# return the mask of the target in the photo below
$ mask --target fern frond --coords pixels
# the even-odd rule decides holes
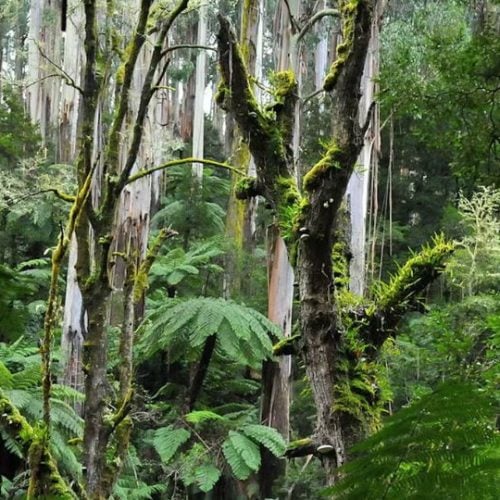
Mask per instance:
[[[248,467],[243,459],[239,454],[230,440],[226,440],[223,444],[222,448],[224,456],[232,471],[232,472],[237,479],[244,480],[248,478],[252,473],[252,469]]]
[[[397,413],[378,433],[352,449],[358,456],[343,468],[344,479],[324,492],[337,498],[362,499],[369,490],[373,498],[395,499],[400,498],[431,498],[427,495],[432,491],[433,498],[494,499],[500,487],[497,471],[500,466],[500,458],[497,452],[500,440],[494,428],[494,411],[489,397],[472,386],[462,383],[447,383],[434,392],[423,397],[419,401]]]
[[[213,489],[213,488],[221,476],[221,472],[215,465],[211,464],[203,464],[196,469],[194,474],[196,483],[200,489],[202,491],[206,493]]]
[[[191,347],[201,346],[209,335],[217,334],[217,348],[224,352],[235,361],[248,364],[254,364],[272,355],[272,343],[268,335],[281,336],[279,328],[262,315],[248,307],[218,298],[201,297],[181,301],[177,300],[167,301],[152,312],[146,319],[141,328],[143,334],[138,343],[138,350],[146,356],[150,356],[159,350],[170,349],[181,339],[188,337]]]
[[[255,472],[260,466],[261,460],[259,447],[251,440],[241,433],[236,431],[229,431],[228,439],[232,445],[244,462],[247,467]]]
[[[274,428],[262,425],[252,424],[248,424],[239,428],[238,430],[254,441],[263,446],[273,453],[277,457],[281,457],[285,453],[287,445],[280,433]]]
[[[185,415],[186,421],[192,424],[198,424],[213,420],[225,421],[224,417],[212,411],[204,410],[198,411],[193,411]]]
[[[175,428],[172,426],[168,426],[156,430],[152,442],[155,449],[159,455],[163,463],[168,463],[172,458],[180,447],[190,438],[191,433],[185,429],[179,428]]]

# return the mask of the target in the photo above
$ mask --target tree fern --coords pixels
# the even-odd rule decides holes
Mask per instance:
[[[42,396],[40,384],[41,379],[40,360],[38,349],[31,346],[27,346],[24,339],[19,339],[11,345],[0,344],[0,355],[2,359],[0,363],[0,386],[11,402],[30,423],[38,423],[42,418]],[[82,400],[83,395],[74,390],[54,384],[51,402],[51,416],[52,420],[51,445],[52,454],[57,461],[60,469],[73,479],[79,479],[81,474],[81,467],[78,461],[74,449],[67,444],[70,439],[81,438],[83,434],[83,420],[65,400],[70,395],[72,400]],[[1,434],[7,449],[15,455],[21,456],[21,451],[18,447],[3,431]]]
[[[245,364],[255,364],[272,355],[272,343],[269,335],[281,336],[279,329],[266,318],[248,307],[218,298],[194,298],[183,300],[168,300],[149,314],[141,328],[141,337],[138,344],[138,350],[143,357],[148,357],[158,351],[172,348],[177,343],[187,339],[192,347],[200,347],[209,336],[217,334],[217,340],[216,349],[220,350],[235,361]]]
[[[218,240],[214,239],[199,244],[195,244],[188,252],[181,248],[175,248],[171,250],[166,254],[157,257],[150,271],[151,279],[151,283],[164,279],[168,285],[176,286],[185,278],[189,276],[198,275],[201,270],[205,269],[211,272],[221,272],[223,268],[211,262],[214,258],[218,257],[224,254],[224,250],[222,249]]]
[[[359,498],[388,499],[406,498],[467,499],[495,499],[500,488],[498,473],[500,458],[498,453],[499,437],[494,428],[494,410],[488,397],[472,386],[462,383],[447,383],[434,392],[425,396],[419,401],[397,413],[382,430],[353,449],[357,457],[343,468],[344,479],[325,492],[339,498],[355,499]]]

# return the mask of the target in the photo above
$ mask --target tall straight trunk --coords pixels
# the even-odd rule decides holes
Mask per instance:
[[[198,158],[203,158],[204,154],[204,103],[206,80],[206,54],[205,50],[199,50],[196,59],[195,82],[195,93],[194,100],[192,149],[193,157]],[[199,9],[199,14],[197,40],[197,45],[205,46],[207,41],[207,5],[202,5]],[[193,175],[198,183],[201,183],[203,175],[203,164],[193,164]]]
[[[346,193],[348,210],[350,218],[350,259],[349,287],[351,291],[359,295],[363,295],[365,287],[366,263],[366,222],[368,206],[369,188],[369,182],[372,170],[372,165],[377,162],[380,149],[379,106],[373,102],[377,91],[375,79],[378,74],[379,40],[379,18],[375,15],[371,29],[371,37],[361,83],[362,96],[360,100],[360,125],[372,116],[370,125],[367,129],[364,139],[363,146],[358,159],[359,168],[355,169],[349,182]]]
[[[232,175],[232,187],[228,204],[226,222],[226,234],[235,244],[234,251],[226,257],[226,270],[224,278],[224,295],[228,298],[233,295],[244,292],[245,275],[250,271],[238,268],[243,252],[253,253],[255,245],[255,224],[257,205],[257,199],[247,200],[237,200],[235,191],[238,175]],[[241,34],[240,38],[242,53],[249,72],[259,81],[262,76],[263,18],[264,10],[264,0],[252,0],[242,3],[241,18]],[[233,118],[229,115],[227,121],[228,129],[225,137],[230,140],[231,162],[250,177],[255,176],[255,164],[253,159],[239,129],[235,129],[232,124]],[[254,88],[256,98],[260,99],[259,88]]]
[[[290,337],[292,329],[292,312],[294,289],[294,272],[290,263],[287,248],[276,224],[268,230],[267,258],[268,262],[268,317],[281,328],[284,337]],[[277,429],[287,442],[290,436],[290,400],[291,396],[290,383],[292,360],[289,354],[281,357],[276,361],[265,361],[263,368],[263,389],[261,409],[261,421]],[[281,1],[275,17],[274,24],[279,34],[275,42],[274,53],[278,71],[292,70],[296,76],[299,56],[296,37],[290,16],[297,18],[300,11],[300,0],[294,0],[288,3],[290,13]],[[259,485],[262,498],[271,497],[274,483],[285,471],[286,463],[278,459],[268,452],[264,450]],[[287,146],[292,152],[292,158],[294,175],[298,175],[295,163],[298,153],[300,104],[297,99],[294,109],[293,126]],[[300,88],[299,77],[298,78],[298,88]]]

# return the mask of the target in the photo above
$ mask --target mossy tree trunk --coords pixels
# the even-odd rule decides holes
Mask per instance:
[[[301,334],[297,349],[304,360],[317,411],[316,428],[313,436],[291,450],[289,456],[301,455],[300,450],[321,456],[328,482],[334,482],[336,469],[346,461],[349,446],[361,437],[363,427],[350,408],[339,407],[339,385],[353,375],[346,366],[357,366],[361,353],[352,351],[349,340],[356,330],[363,345],[363,355],[375,358],[384,340],[394,333],[395,325],[415,297],[440,271],[443,260],[452,249],[445,241],[436,241],[436,246],[425,249],[391,281],[377,302],[353,311],[338,299],[332,268],[332,254],[339,222],[339,210],[350,178],[363,145],[367,124],[359,124],[360,84],[370,39],[372,22],[376,11],[378,0],[342,0],[337,3],[342,29],[342,43],[337,46],[337,56],[323,82],[324,91],[333,93],[331,112],[333,123],[331,137],[323,155],[303,178],[301,191],[297,188],[290,145],[296,89],[295,75],[289,71],[277,73],[274,91],[277,103],[272,113],[261,108],[254,99],[247,70],[234,32],[225,18],[220,17],[219,54],[223,81],[218,98],[224,107],[232,112],[247,141],[257,166],[257,177],[241,182],[240,196],[264,195],[275,214],[279,229],[287,244],[299,281]],[[289,348],[280,350],[289,354]]]
[[[133,173],[140,154],[149,104],[165,73],[168,64],[164,51],[167,35],[175,20],[187,8],[188,0],[180,0],[156,22],[157,30],[151,36],[151,50],[146,53],[143,48],[153,0],[137,0],[138,10],[135,29],[127,48],[122,54],[116,78],[116,104],[106,137],[99,133],[100,100],[109,90],[109,67],[103,68],[100,62],[118,56],[111,51],[113,2],[106,2],[106,15],[101,16],[102,5],[95,0],[84,0],[82,4],[84,69],[81,78],[71,82],[81,95],[78,117],[79,140],[76,160],[78,195],[70,198],[74,203],[68,227],[53,255],[53,274],[57,277],[58,267],[68,248],[73,231],[77,241],[76,274],[86,318],[81,325],[84,338],[83,366],[85,385],[83,462],[85,466],[85,494],[92,498],[106,498],[110,495],[127,450],[131,423],[129,415],[132,393],[132,349],[136,307],[142,298],[146,283],[144,276],[152,262],[153,254],[148,254],[141,265],[136,264],[140,253],[144,258],[142,235],[132,235],[125,252],[113,252],[117,213],[119,216],[123,191],[132,183],[147,180],[146,175],[157,175],[159,169],[139,175]],[[124,314],[120,352],[122,358],[119,393],[113,399],[108,378],[107,333],[109,326],[109,306],[114,275],[111,270],[118,259],[127,261]],[[46,427],[50,427],[50,346],[54,317],[49,306],[42,352],[44,357],[44,418]],[[32,475],[36,474],[45,452],[34,454]],[[130,90],[138,90],[139,97],[137,106],[131,106]],[[95,186],[92,196],[88,196],[91,177]],[[137,79],[138,63],[146,66]],[[57,290],[52,286],[50,306]],[[45,436],[41,446],[46,447],[48,442]],[[37,104],[37,96],[32,96],[31,102]],[[129,141],[122,141],[123,136],[130,136]],[[31,29],[40,29],[36,23]]]

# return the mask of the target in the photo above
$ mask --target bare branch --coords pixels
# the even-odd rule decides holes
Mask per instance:
[[[55,196],[64,201],[72,203],[75,201],[76,197],[73,195],[69,195],[61,191],[56,188],[49,188],[42,190],[38,191],[29,193],[19,198],[15,199],[11,199],[7,202],[8,206],[11,206],[32,197],[51,192],[55,194]]]
[[[197,49],[210,51],[217,52],[217,48],[203,45],[181,44],[177,45],[176,45],[166,48],[162,53],[162,57],[169,53],[177,50],[186,49]]]
[[[75,88],[79,93],[83,95],[83,89],[77,85],[75,81],[63,68],[51,59],[45,53],[42,49],[41,45],[36,41],[34,42],[42,58],[49,62],[52,66],[58,70],[59,74],[51,75],[48,76],[39,80],[40,81],[47,78],[54,76],[58,76],[62,78],[68,86]],[[32,85],[36,82],[33,82],[29,85]]]
[[[367,112],[365,120],[361,128],[361,136],[364,137],[369,127],[373,117],[374,111],[375,111],[377,102],[375,101],[376,100],[372,101]]]
[[[187,8],[189,0],[180,0],[163,24],[156,44],[153,50],[149,66],[145,78],[139,101],[139,107],[133,128],[133,132],[131,144],[127,155],[127,159],[114,190],[115,195],[119,194],[123,188],[128,182],[129,177],[136,160],[142,136],[143,128],[143,123],[148,109],[149,103],[154,92],[153,85],[153,79],[159,64],[162,58],[162,46],[172,25],[179,15]],[[146,2],[151,0],[142,0]]]
[[[300,31],[300,26],[296,19],[294,17],[292,13],[290,5],[288,0],[283,0],[284,3],[287,9],[290,21],[292,28],[292,32],[294,33],[298,31]]]
[[[306,22],[302,27],[299,33],[297,39],[298,43],[304,36],[312,27],[317,22],[323,18],[329,16],[338,17],[340,12],[336,9],[328,8],[320,11],[316,13],[306,21]]]

